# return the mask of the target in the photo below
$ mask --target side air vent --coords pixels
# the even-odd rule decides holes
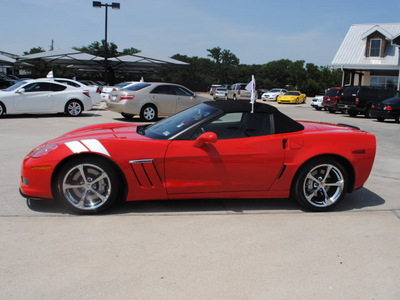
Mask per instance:
[[[133,171],[134,172],[139,183],[143,188],[161,187],[162,185],[162,181],[153,163],[153,159],[144,159],[140,160],[135,160],[129,161]]]

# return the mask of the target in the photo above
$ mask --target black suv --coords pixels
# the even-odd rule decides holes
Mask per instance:
[[[338,104],[338,110],[346,110],[351,117],[355,117],[358,113],[363,114],[367,117],[371,117],[370,115],[370,111],[372,104],[379,103],[384,100],[394,97],[396,94],[396,89],[388,89],[380,87],[368,86],[353,86],[349,87],[346,87],[340,97],[340,101]]]

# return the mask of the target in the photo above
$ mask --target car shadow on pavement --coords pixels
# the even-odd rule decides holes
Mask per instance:
[[[296,202],[289,199],[272,199],[199,199],[177,200],[162,200],[140,201],[134,201],[119,203],[110,209],[100,214],[105,215],[118,215],[135,213],[136,214],[172,214],[176,213],[199,214],[208,214],[251,213],[263,213],[268,212],[273,213],[277,211],[294,212],[307,212]],[[386,201],[376,194],[365,188],[363,188],[350,194],[347,194],[345,198],[332,212],[341,212],[373,207],[383,205]],[[31,200],[27,199],[27,206],[33,211],[45,213],[67,214],[71,213],[62,205],[56,201],[52,200]]]

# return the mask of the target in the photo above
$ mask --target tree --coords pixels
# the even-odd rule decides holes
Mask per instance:
[[[239,65],[240,61],[235,54],[230,51],[225,49],[223,50],[219,47],[215,47],[207,50],[209,52],[208,56],[214,60],[215,64],[215,73],[217,77],[217,83],[225,83],[231,80],[230,74],[234,71],[237,66]]]
[[[73,47],[74,49],[79,51],[86,52],[93,55],[98,56],[104,57],[105,44],[105,40],[102,40],[101,43],[97,41],[91,43],[90,45],[86,46],[77,47]],[[112,43],[107,43],[107,49],[108,53],[107,57],[115,57],[119,56],[124,55],[139,53],[141,51],[140,50],[132,47],[124,49],[123,49],[121,53],[118,52],[118,47],[115,43],[111,42]]]

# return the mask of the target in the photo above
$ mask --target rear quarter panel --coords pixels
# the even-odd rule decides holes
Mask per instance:
[[[316,131],[307,131],[307,125],[306,130],[302,132],[289,134],[282,138],[287,138],[285,154],[285,164],[286,168],[282,176],[276,180],[270,191],[289,190],[296,173],[307,161],[320,156],[328,156],[335,157],[345,161],[347,165],[351,166],[348,171],[350,175],[354,174],[354,189],[360,189],[368,178],[373,165],[376,149],[376,140],[374,135],[363,131],[355,130],[349,130],[346,128],[332,132]]]

